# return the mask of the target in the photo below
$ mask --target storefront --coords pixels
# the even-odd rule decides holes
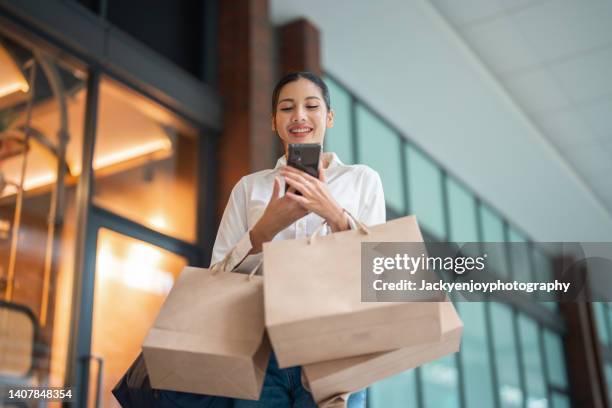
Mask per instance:
[[[109,44],[126,47],[124,54],[138,54],[134,44],[123,42],[95,21],[88,27],[80,26],[86,45],[88,36],[106,35],[103,58],[97,58],[94,52],[82,52],[53,36],[44,35],[45,27],[22,20],[9,9],[2,9],[0,29],[0,270],[2,351],[0,355],[0,378],[4,384],[63,386],[70,378],[92,405],[99,396],[101,406],[117,406],[109,391],[138,354],[142,340],[178,273],[186,264],[201,265],[208,260],[216,213],[214,140],[219,130],[219,106],[215,96],[196,80],[179,75],[160,76],[165,64],[154,67],[165,84],[160,87],[121,65],[121,58],[109,51]],[[140,52],[139,64],[156,64],[156,59]],[[182,95],[166,93],[164,89],[191,89]],[[190,96],[203,89],[199,100]]]

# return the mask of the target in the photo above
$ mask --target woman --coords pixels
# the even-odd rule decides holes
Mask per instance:
[[[344,165],[334,153],[323,153],[320,165],[318,179],[286,165],[287,148],[290,143],[323,143],[326,129],[333,127],[334,113],[331,109],[328,88],[318,76],[308,72],[295,72],[287,75],[280,80],[273,91],[272,102],[272,130],[278,134],[285,149],[285,155],[278,160],[274,169],[260,171],[243,177],[233,189],[223,215],[214,247],[211,264],[219,262],[231,251],[228,267],[238,272],[249,272],[261,261],[262,244],[271,240],[292,239],[309,236],[325,219],[333,232],[351,228],[344,210],[345,208],[368,226],[385,222],[385,202],[380,178],[375,171],[364,165]],[[236,400],[233,405],[238,408],[257,407],[275,408],[286,407],[303,408],[316,406],[310,393],[302,387],[300,367],[279,369],[275,358],[272,354],[259,401]],[[360,391],[349,398],[348,408],[365,408],[365,391]],[[290,188],[283,194],[285,182]]]

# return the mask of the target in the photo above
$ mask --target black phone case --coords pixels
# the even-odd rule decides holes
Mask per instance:
[[[289,144],[287,164],[304,172],[316,178],[319,178],[318,169],[321,153],[321,144]],[[289,188],[286,184],[285,192]]]

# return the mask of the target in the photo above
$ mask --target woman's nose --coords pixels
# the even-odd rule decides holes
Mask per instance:
[[[294,113],[291,118],[292,122],[299,122],[305,120],[306,116],[305,111],[304,109],[300,107],[296,107],[296,109],[294,109]]]

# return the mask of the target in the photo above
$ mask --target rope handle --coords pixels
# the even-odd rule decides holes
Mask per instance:
[[[252,278],[260,267],[262,266],[263,262],[263,256],[262,258],[251,271],[248,276],[248,280],[251,281]]]
[[[234,248],[232,248],[221,261],[215,264],[211,267],[212,273],[212,275],[216,275],[220,272],[228,272],[227,269],[234,251]]]
[[[352,227],[357,229],[362,233],[366,235],[370,234],[368,227],[351,214],[349,211],[343,208],[343,212],[349,217],[349,222],[352,222]],[[329,224],[325,219],[315,230],[311,235],[308,240],[308,244],[312,244],[314,242],[315,236],[317,236],[324,227]]]

